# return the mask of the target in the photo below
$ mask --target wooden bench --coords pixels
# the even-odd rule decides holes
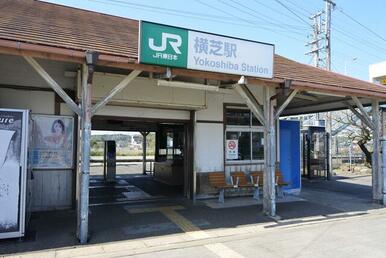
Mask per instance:
[[[259,198],[259,185],[254,183],[255,182],[252,177],[250,177],[250,181],[247,181],[247,177],[245,173],[240,171],[236,172],[232,172],[230,173],[232,182],[232,184],[237,186],[237,188],[254,188],[254,193],[253,198],[258,200]]]
[[[284,181],[284,179],[280,170],[276,170],[275,173],[275,184],[276,192],[278,196],[282,197],[284,196],[283,187],[288,185],[288,183]],[[251,182],[258,187],[263,186],[264,176],[264,172],[262,171],[254,171],[250,173]]]
[[[208,174],[209,182],[210,185],[215,188],[219,190],[219,199],[218,199],[220,203],[224,203],[224,199],[225,189],[229,188],[233,188],[235,186],[227,184],[226,179],[225,173],[223,172],[212,172]]]
[[[249,177],[250,175],[250,180],[253,185],[255,188],[255,189],[254,193],[253,198],[259,200],[259,194],[260,186],[263,186],[263,172],[261,171],[252,171],[254,172],[250,172]]]

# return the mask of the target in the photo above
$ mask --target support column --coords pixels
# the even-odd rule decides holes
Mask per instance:
[[[381,167],[381,163],[380,142],[380,130],[379,107],[379,101],[373,99],[372,104],[372,117],[374,129],[373,132],[373,144],[372,167],[372,174],[373,196],[373,200],[377,202],[383,202],[383,175]]]
[[[92,84],[94,69],[98,56],[96,52],[91,52],[87,51],[86,54],[86,59],[87,67],[83,67],[85,71],[83,72],[82,85],[82,114],[81,121],[82,127],[81,140],[82,144],[81,163],[80,192],[79,217],[79,240],[81,244],[86,244],[88,240],[88,226],[89,204],[89,185],[90,163],[90,148],[91,128],[92,106],[91,100],[92,96]]]
[[[327,114],[326,129],[326,135],[327,145],[326,151],[327,157],[326,172],[326,179],[329,180],[331,179],[332,169],[332,112],[328,112]]]
[[[147,154],[147,134],[148,136],[149,132],[141,132],[141,134],[143,138],[142,146],[143,152],[143,175],[146,175],[146,170]]]
[[[264,132],[264,146],[265,164],[263,186],[263,213],[267,215],[272,217],[276,216],[276,206],[275,183],[275,177],[276,145],[275,141],[276,137],[275,126],[274,111],[274,107],[270,92],[272,89],[266,86],[264,88],[264,115],[265,119]]]
[[[381,129],[382,135],[382,161],[381,165],[383,181],[382,179],[381,183],[383,184],[382,199],[383,205],[386,205],[386,134],[385,127],[386,119],[386,115],[385,113],[386,111],[383,107],[382,110],[382,116],[381,120],[382,130]]]

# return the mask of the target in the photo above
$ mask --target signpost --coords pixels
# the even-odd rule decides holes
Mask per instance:
[[[190,69],[207,71],[250,76],[266,78],[273,78],[273,70],[274,46],[269,44],[223,36],[195,31],[169,26],[141,21],[140,25],[139,46],[139,62],[143,63]]]

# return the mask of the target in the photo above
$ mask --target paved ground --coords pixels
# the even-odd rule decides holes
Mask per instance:
[[[351,179],[340,178],[330,182],[303,182],[303,194],[289,202],[278,203],[278,214],[281,220],[274,220],[261,215],[261,205],[251,205],[249,198],[237,198],[230,200],[224,207],[210,208],[205,201],[194,203],[182,199],[152,200],[140,203],[135,202],[116,205],[91,207],[90,222],[91,239],[89,245],[78,246],[74,237],[76,221],[74,211],[47,212],[35,214],[31,220],[29,236],[24,242],[9,240],[0,242],[0,254],[11,255],[17,257],[120,257],[132,255],[138,257],[308,257],[384,257],[386,253],[386,210],[381,206],[371,203],[367,197],[372,189],[368,186],[369,178]],[[231,202],[239,204],[232,207]]]
[[[140,162],[130,162],[132,163],[127,163],[117,164],[116,169],[116,174],[119,175],[131,175],[138,174],[138,171],[142,171],[144,165]],[[98,163],[94,163],[90,168],[90,175],[93,176],[103,176],[103,165]],[[149,170],[149,165],[147,167]]]

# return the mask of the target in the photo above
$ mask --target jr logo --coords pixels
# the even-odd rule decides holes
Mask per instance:
[[[155,51],[160,51],[162,52],[166,50],[167,48],[167,44],[168,42],[173,49],[176,54],[181,54],[180,48],[182,44],[182,40],[181,36],[174,34],[162,32],[162,41],[160,46],[156,46],[154,43],[154,38],[149,38],[149,42],[148,42],[150,49],[154,50]]]

